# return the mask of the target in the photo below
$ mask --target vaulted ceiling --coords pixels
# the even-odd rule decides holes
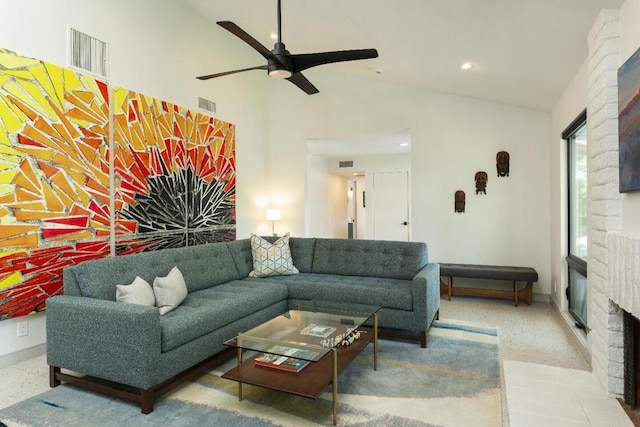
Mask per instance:
[[[377,48],[380,58],[354,62],[324,65],[327,70],[462,95],[542,110],[550,110],[587,57],[587,34],[602,8],[619,8],[624,0],[282,0],[282,36],[288,50],[294,54],[348,49]],[[181,0],[209,18],[214,26],[219,19],[233,21],[269,49],[273,47],[272,33],[276,32],[276,0]],[[251,51],[250,47],[220,27],[219,32],[228,34],[228,42],[240,51]],[[254,62],[241,61],[232,68],[263,65],[264,59],[256,52]],[[309,69],[304,73],[311,81],[317,69]],[[471,70],[461,70],[463,62],[474,64]],[[243,79],[242,74],[222,78]],[[228,71],[221,68],[210,73]]]

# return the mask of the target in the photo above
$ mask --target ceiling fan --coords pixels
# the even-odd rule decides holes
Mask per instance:
[[[309,95],[320,92],[301,72],[312,67],[331,63],[367,59],[379,57],[376,49],[349,50],[302,54],[291,54],[282,42],[281,33],[281,0],[277,0],[277,41],[271,51],[231,21],[221,21],[216,23],[242,40],[263,56],[267,60],[267,64],[259,66],[207,75],[197,77],[197,79],[204,80],[252,70],[267,70],[269,76],[288,80]]]

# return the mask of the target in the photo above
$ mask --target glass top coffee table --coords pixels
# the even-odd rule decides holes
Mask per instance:
[[[238,348],[237,366],[225,373],[222,377],[238,382],[238,396],[242,401],[242,384],[248,384],[304,397],[315,399],[331,384],[333,395],[333,424],[337,423],[337,406],[338,376],[371,341],[374,346],[373,368],[377,371],[378,335],[378,322],[377,313],[380,307],[361,305],[349,305],[344,308],[299,306],[297,310],[291,310],[225,342],[224,344]],[[243,361],[243,350],[257,351],[258,353]],[[362,326],[370,318],[373,322],[373,327]]]

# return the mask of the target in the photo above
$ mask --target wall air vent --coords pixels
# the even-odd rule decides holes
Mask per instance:
[[[212,113],[216,113],[216,103],[214,102],[201,97],[199,97],[198,100],[198,106],[199,108],[207,111]]]
[[[355,163],[351,160],[349,161],[339,161],[339,166],[340,168],[347,167],[353,167],[353,163]]]
[[[107,77],[107,44],[97,39],[72,28],[70,28],[69,38],[70,40],[70,48],[69,61],[71,66],[81,70],[86,71],[98,77]]]

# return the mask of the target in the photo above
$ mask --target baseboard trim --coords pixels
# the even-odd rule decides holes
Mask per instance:
[[[46,344],[44,343],[32,347],[11,353],[4,355],[0,356],[0,368],[4,368],[30,359],[42,355],[46,353]]]
[[[580,349],[590,366],[592,366],[592,357],[588,348],[588,344],[586,334],[583,330],[575,326],[575,321],[571,315],[566,311],[561,310],[554,298],[550,298],[550,302],[556,314],[558,315],[560,323],[570,335],[575,337],[578,343],[578,348]]]

